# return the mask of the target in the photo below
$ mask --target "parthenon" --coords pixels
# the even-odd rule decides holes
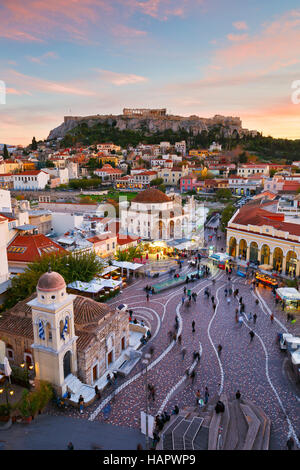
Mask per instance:
[[[124,116],[137,117],[141,116],[144,117],[157,117],[166,116],[167,109],[166,108],[158,109],[154,109],[138,108],[140,109],[134,108],[124,108],[123,110],[123,114]]]

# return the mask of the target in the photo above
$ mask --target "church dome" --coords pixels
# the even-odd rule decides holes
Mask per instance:
[[[170,202],[171,200],[165,193],[157,189],[153,188],[149,188],[141,192],[133,199],[132,198],[132,202],[137,203],[143,203],[147,204],[151,203],[163,203]]]
[[[65,280],[64,279],[59,273],[52,271],[43,274],[40,278],[37,285],[37,289],[41,291],[48,292],[60,290],[66,288]]]
[[[89,298],[83,296],[77,295],[74,301],[74,318],[75,324],[80,325],[87,325],[93,323],[97,323],[108,314],[111,312],[111,308],[105,304],[97,302]]]

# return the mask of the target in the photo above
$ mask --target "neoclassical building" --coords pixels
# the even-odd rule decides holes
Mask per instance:
[[[191,197],[185,206],[182,206],[181,197],[177,195],[169,196],[153,187],[139,193],[131,202],[129,207],[121,210],[121,232],[130,235],[138,236],[144,239],[160,240],[173,239],[181,239],[188,235],[194,215],[195,209],[193,197]]]
[[[0,319],[0,341],[5,342],[6,354],[11,364],[18,365],[24,363],[34,366],[37,379],[50,381],[59,393],[64,393],[73,376],[84,384],[94,385],[100,377],[113,367],[114,363],[129,346],[129,328],[128,315],[105,304],[99,303],[88,298],[67,293],[65,281],[61,275],[55,272],[49,272],[42,275],[38,283],[36,291],[30,298],[18,303],[10,310],[4,313]]]
[[[228,255],[235,257],[240,257],[244,260],[272,266],[275,270],[280,271],[285,274],[300,276],[300,224],[286,221],[284,214],[270,211],[266,205],[247,204],[237,211],[230,220],[227,227],[227,246],[226,251]]]

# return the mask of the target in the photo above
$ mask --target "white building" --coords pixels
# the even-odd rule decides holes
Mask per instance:
[[[52,225],[51,229],[53,229],[52,231],[58,236],[59,236],[67,232],[69,232],[73,230],[81,225],[84,219],[83,215],[78,215],[71,213],[61,212],[52,212]]]
[[[50,175],[60,179],[60,184],[68,184],[69,182],[69,172],[67,168],[61,169],[63,168],[44,168],[43,172],[44,171]]]
[[[183,155],[187,154],[186,153],[186,143],[185,141],[181,141],[179,142],[175,142],[175,150]]]
[[[69,179],[78,179],[78,163],[76,162],[69,161],[66,166],[66,167],[68,170],[69,175]]]
[[[215,142],[213,142],[210,146],[208,150],[211,151],[221,151],[222,149],[222,145],[218,144]]]
[[[11,200],[11,195],[10,191],[6,190],[0,190],[0,212],[10,212],[12,211]]]
[[[129,235],[138,236],[144,239],[152,239],[156,240],[171,239],[179,239],[184,237],[189,226],[193,215],[193,207],[188,203],[183,210],[180,196],[169,197],[164,193],[152,187],[141,192],[132,200],[129,208],[121,210],[120,218],[121,224],[121,232]]]
[[[43,170],[33,170],[29,171],[25,171],[25,172],[13,175],[14,190],[43,190],[46,186],[50,180],[50,175]]]

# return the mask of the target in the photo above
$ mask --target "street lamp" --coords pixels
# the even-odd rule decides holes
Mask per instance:
[[[7,382],[5,382],[4,387],[1,387],[0,390],[0,394],[1,396],[4,391],[5,391],[6,399],[6,403],[8,407],[9,404],[8,397]],[[9,392],[10,396],[13,396],[14,394],[14,392],[11,388]]]
[[[144,358],[142,361],[143,364],[145,364],[145,384],[146,404],[146,450],[149,450],[149,445],[148,418],[148,387],[147,389],[148,381],[147,375],[148,369],[148,365],[150,361],[151,355],[152,354],[146,353],[145,352]]]

